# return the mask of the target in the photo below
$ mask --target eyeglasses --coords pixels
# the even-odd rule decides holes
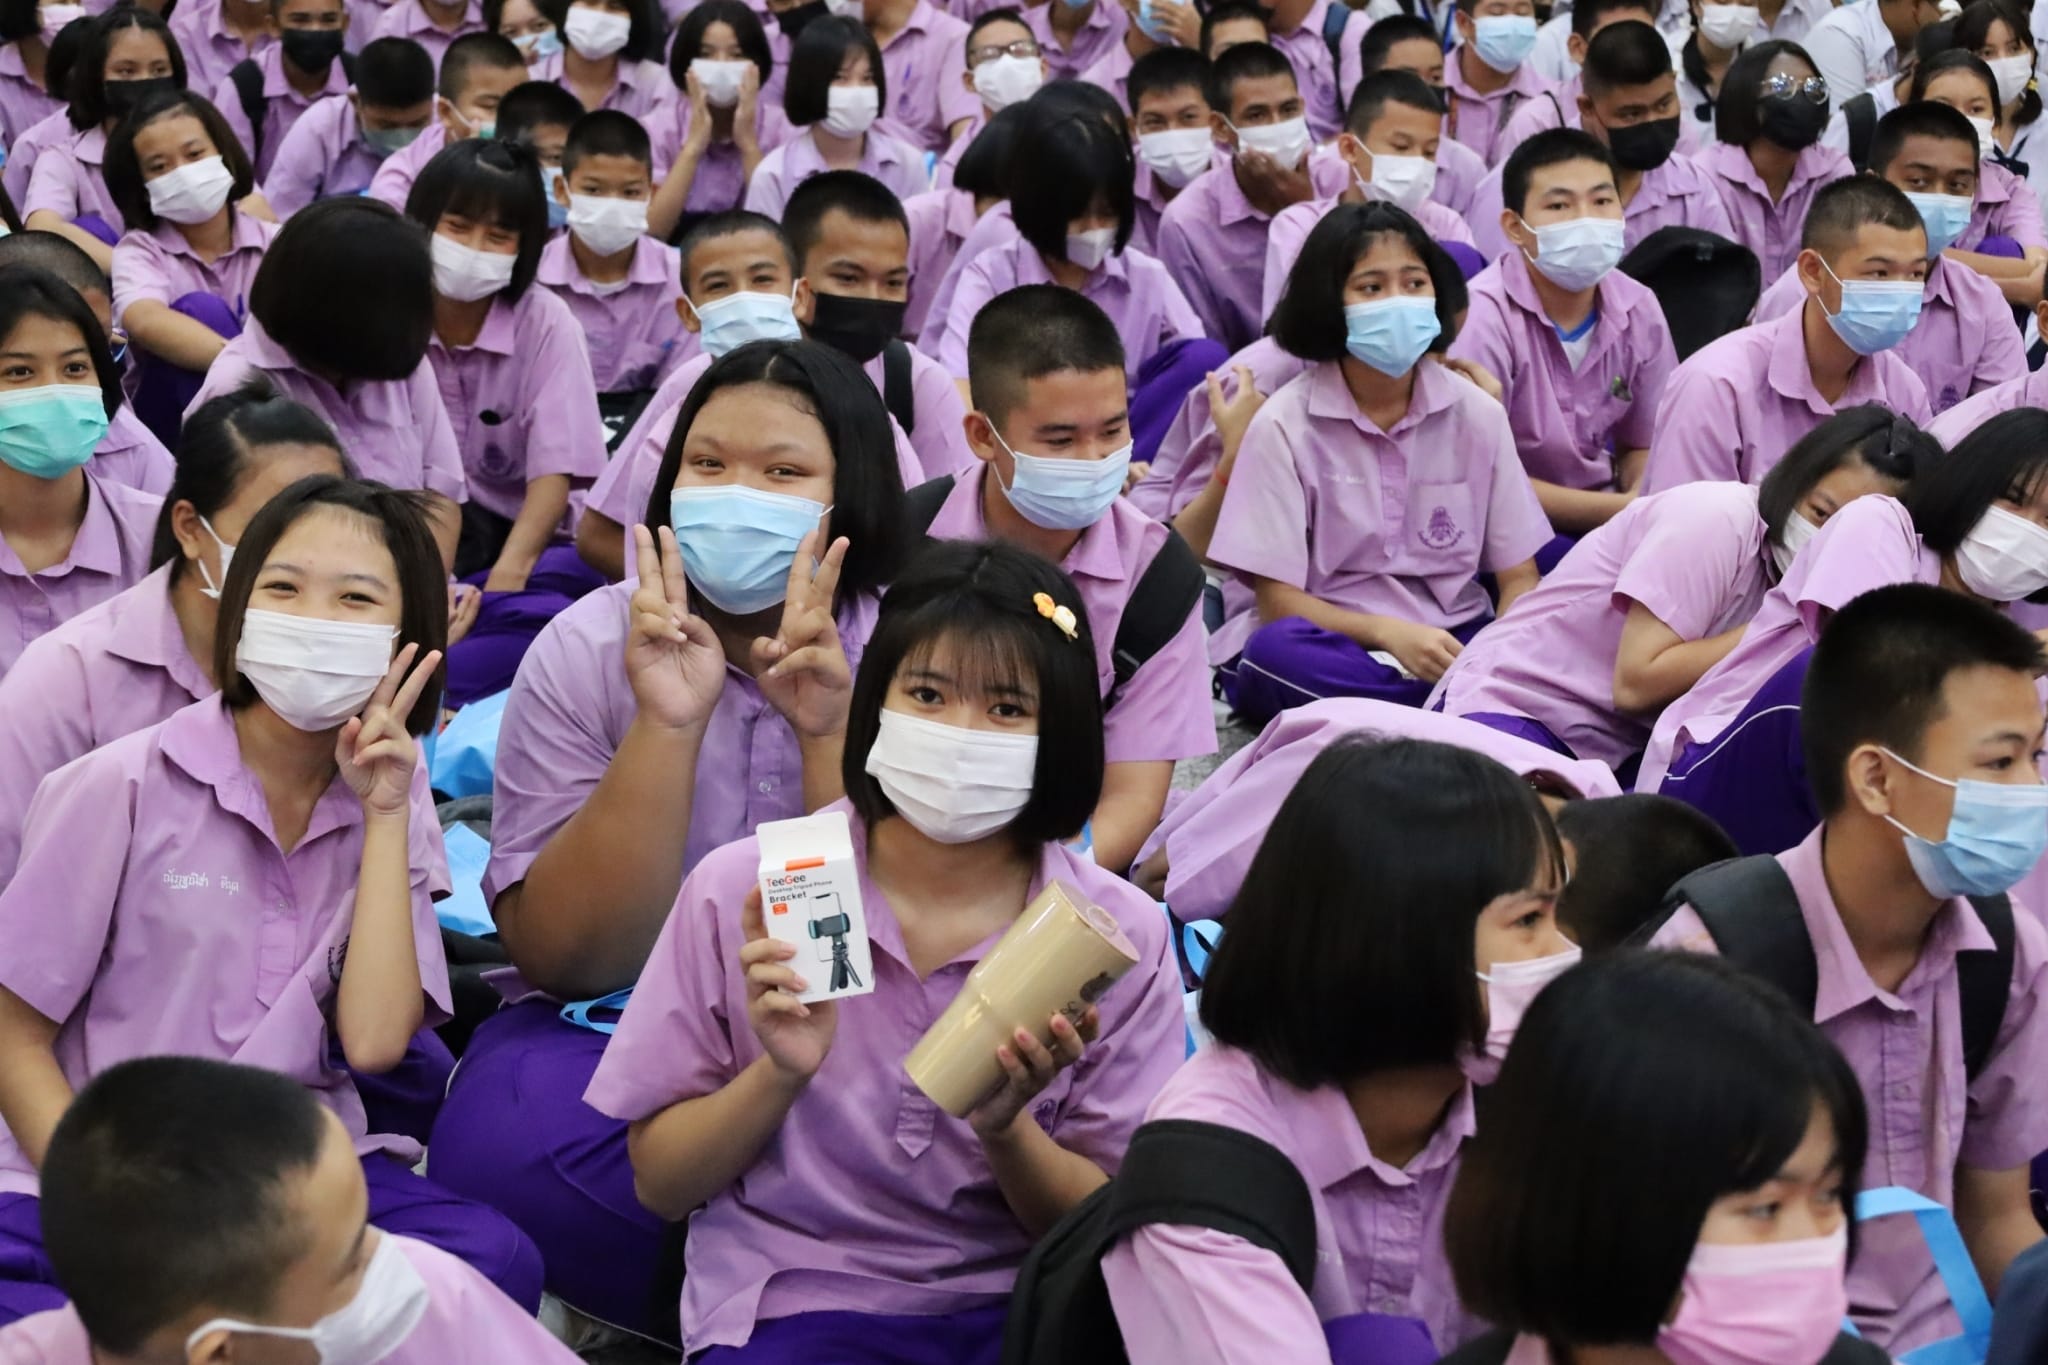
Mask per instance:
[[[1021,58],[1035,58],[1041,56],[1041,49],[1035,39],[1018,39],[1006,45],[990,45],[973,48],[968,54],[968,64],[970,68],[1006,55]]]
[[[1762,97],[1789,100],[1798,98],[1812,104],[1823,105],[1828,102],[1829,92],[1826,80],[1818,75],[1800,78],[1783,73],[1768,75],[1762,82],[1759,93]]]

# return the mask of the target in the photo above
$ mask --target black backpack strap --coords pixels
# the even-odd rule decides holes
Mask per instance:
[[[1203,1227],[1236,1236],[1277,1255],[1305,1293],[1312,1285],[1316,1266],[1316,1233],[1313,1203],[1305,1181],[1290,1159],[1270,1144],[1240,1129],[1189,1120],[1156,1120],[1139,1127],[1110,1190],[1108,1215],[1103,1226],[1103,1250],[1136,1229],[1158,1223]]]
[[[883,349],[883,396],[887,410],[907,436],[914,434],[916,423],[911,354],[908,345],[900,339],[891,339]]]
[[[344,51],[339,57],[345,77],[352,86],[354,80],[356,63],[354,54]]]
[[[252,164],[260,161],[262,154],[266,105],[263,93],[263,75],[255,59],[249,58],[238,63],[229,74],[236,91],[239,104],[251,128],[252,144],[247,150]]]
[[[1967,1078],[1974,1081],[1988,1062],[2005,1017],[2015,962],[2015,928],[2010,897],[2002,895],[1971,898],[1971,903],[1994,942],[1992,949],[1959,953],[1956,960],[1963,1044]]]
[[[1333,69],[1341,71],[1342,65],[1341,46],[1342,36],[1354,11],[1347,5],[1333,3],[1327,8],[1323,24],[1322,36],[1332,58]]]
[[[1105,710],[1113,703],[1122,687],[1182,630],[1191,614],[1198,609],[1207,579],[1199,559],[1178,533],[1168,526],[1166,538],[1136,582],[1117,627],[1112,654],[1114,681],[1104,704]]]
[[[928,536],[930,526],[955,485],[954,475],[942,475],[907,490],[905,497],[907,526],[913,535],[921,539]]]
[[[1648,942],[1679,907],[1690,904],[1707,929],[1721,955],[1753,975],[1776,986],[1810,1018],[1816,996],[1819,973],[1812,943],[1793,886],[1775,857],[1758,855],[1721,861],[1687,875],[1668,892],[1662,909],[1632,937],[1638,942]]]
[[[1868,168],[1870,148],[1877,120],[1874,96],[1866,91],[1845,101],[1842,108],[1848,132],[1849,156],[1855,168],[1860,171]]]
[[[1512,1331],[1502,1329],[1490,1332],[1467,1343],[1443,1357],[1438,1365],[1500,1365],[1507,1360],[1512,1351],[1516,1336]]]

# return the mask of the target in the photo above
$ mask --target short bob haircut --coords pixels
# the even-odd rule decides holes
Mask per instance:
[[[940,649],[949,647],[956,688],[972,691],[1011,687],[1034,695],[1039,737],[1032,795],[1006,831],[1025,853],[1080,833],[1099,799],[1104,767],[1100,693],[1092,634],[1080,592],[1062,569],[1005,542],[931,541],[911,559],[886,592],[855,681],[843,751],[842,776],[848,800],[869,829],[896,811],[866,767],[890,687],[902,670],[927,666]],[[1033,607],[1039,593],[1073,610],[1077,634],[1071,640]]]
[[[1999,99],[1996,79],[1988,64],[1972,51],[1952,48],[1935,54],[1917,64],[1909,86],[1907,104],[1927,99],[1926,91],[1935,79],[1945,74],[1963,72],[1975,77],[1985,85],[1994,111],[1994,121],[2002,105]]]
[[[1530,1006],[1488,1099],[1486,1122],[1469,1142],[1445,1212],[1445,1246],[1460,1298],[1468,1310],[1500,1327],[1564,1346],[1651,1344],[1671,1311],[1707,1213],[1716,1200],[1772,1180],[1804,1139],[1817,1105],[1831,1119],[1853,1254],[1855,1188],[1868,1141],[1865,1108],[1857,1079],[1833,1044],[1780,993],[1713,955],[1622,950],[1587,960],[1544,989]]]
[[[411,377],[425,357],[432,334],[433,302],[432,270],[426,232],[380,201],[356,195],[318,201],[293,215],[273,239],[250,289],[249,310],[268,334],[304,368],[338,374],[348,379],[396,381]]]
[[[427,494],[392,489],[374,482],[319,475],[302,478],[276,495],[252,519],[239,541],[224,582],[215,627],[213,671],[221,683],[221,696],[230,710],[243,710],[260,699],[255,688],[238,669],[237,651],[254,586],[280,540],[302,519],[321,510],[349,514],[375,528],[396,565],[401,607],[394,657],[409,644],[418,644],[418,657],[446,649],[448,594],[440,551],[425,514]],[[437,723],[446,670],[445,657],[407,718],[407,730],[416,737],[427,733]]]
[[[1360,259],[1384,236],[1402,239],[1427,269],[1434,289],[1440,332],[1428,347],[1431,353],[1445,352],[1455,336],[1457,314],[1463,310],[1468,296],[1459,269],[1412,216],[1394,205],[1376,201],[1353,205],[1340,205],[1322,218],[1308,236],[1267,325],[1267,334],[1292,356],[1309,361],[1337,361],[1347,354],[1343,288]]]
[[[40,1214],[48,1255],[94,1345],[125,1357],[137,1353],[148,1338],[201,1308],[259,1319],[270,1308],[280,1275],[304,1251],[307,1234],[293,1181],[311,1173],[330,1132],[319,1103],[302,1084],[270,1070],[195,1057],[157,1056],[120,1062],[95,1076],[67,1107],[51,1138],[42,1171]]]
[[[1049,261],[1064,261],[1070,224],[1093,213],[1102,213],[1116,220],[1115,251],[1120,254],[1128,244],[1135,220],[1134,194],[1135,162],[1128,134],[1086,113],[1042,117],[1043,109],[1027,105],[1027,117],[1012,149],[1006,172],[1013,221],[1023,239]]]
[[[651,0],[623,0],[630,12],[630,28],[627,43],[616,55],[620,61],[662,61],[666,28],[665,17]],[[571,0],[537,0],[536,6],[552,22],[567,47],[566,22]]]
[[[1724,74],[1714,108],[1714,124],[1717,141],[1743,147],[1763,136],[1760,107],[1762,84],[1772,63],[1780,56],[1792,56],[1805,64],[1809,74],[1819,74],[1817,66],[1806,50],[1797,43],[1781,40],[1768,40],[1754,44],[1737,55]]]
[[[150,561],[152,570],[173,563],[173,581],[188,569],[173,528],[173,510],[179,502],[189,503],[199,515],[210,519],[231,503],[264,461],[265,448],[292,445],[330,448],[334,453],[335,474],[355,478],[357,473],[328,423],[311,409],[279,395],[265,376],[253,374],[235,389],[202,403],[183,424],[173,480],[165,495],[156,526]]]
[[[89,352],[107,415],[111,418],[123,402],[119,375],[101,325],[78,290],[56,274],[31,264],[0,265],[0,344],[4,344],[24,319],[31,317],[68,325],[79,331]]]
[[[2012,37],[2025,46],[2031,56],[2037,46],[2030,30],[2029,17],[2008,0],[1976,0],[1964,9],[1953,25],[1951,37],[1956,48],[1979,54],[1988,45],[1990,30],[1993,24],[2003,21]],[[2031,80],[2023,92],[2015,119],[2017,126],[2027,126],[2038,120],[2043,112],[2043,102],[2035,83]]]
[[[850,541],[839,580],[838,603],[855,594],[876,592],[893,577],[906,545],[904,491],[890,424],[879,393],[857,365],[830,347],[809,341],[763,342],[744,344],[715,361],[696,382],[680,408],[650,493],[643,524],[652,529],[671,524],[671,495],[681,464],[688,434],[702,408],[723,389],[759,384],[781,390],[785,400],[814,416],[823,428],[834,457],[833,494],[828,536]]]
[[[868,56],[870,81],[877,89],[880,110],[889,110],[887,79],[878,45],[863,24],[855,19],[832,16],[817,18],[805,26],[792,46],[786,76],[784,106],[788,122],[794,127],[808,127],[824,120],[828,112],[828,91],[838,79],[842,67],[855,52],[863,52]]]
[[[1801,437],[1765,476],[1758,493],[1758,513],[1766,528],[1766,544],[1782,547],[1784,529],[1793,512],[1819,482],[1843,467],[1862,466],[1900,485],[1900,493],[1944,459],[1942,445],[1904,415],[1898,415],[1879,404],[1869,403],[1843,408]]]
[[[1574,162],[1588,162],[1601,166],[1613,177],[1619,173],[1607,145],[1580,129],[1560,127],[1543,130],[1522,142],[1508,157],[1502,168],[1502,198],[1504,206],[1520,216],[1526,211],[1528,194],[1537,171]]]
[[[153,210],[135,147],[136,138],[149,126],[171,117],[188,116],[198,120],[234,180],[226,204],[232,220],[238,204],[255,189],[255,171],[246,150],[216,107],[203,96],[187,91],[168,91],[146,97],[117,127],[106,143],[103,171],[105,185],[129,230],[154,230],[162,222]]]
[[[1266,1072],[1302,1089],[1341,1084],[1392,1068],[1449,1064],[1484,1047],[1488,1021],[1476,973],[1475,928],[1479,915],[1494,899],[1536,886],[1564,884],[1564,863],[1553,823],[1529,783],[1497,762],[1469,750],[1436,742],[1351,735],[1318,754],[1278,809],[1226,917],[1227,931],[1208,968],[1200,1008],[1202,1022],[1219,1042],[1249,1053]]]
[[[177,40],[163,19],[148,9],[126,4],[110,9],[89,21],[68,82],[68,118],[74,128],[81,131],[102,126],[110,115],[105,92],[105,69],[110,49],[122,34],[132,29],[158,37],[166,48],[171,68],[171,79],[179,91],[187,87],[188,69]]]
[[[772,50],[760,17],[742,0],[704,0],[687,12],[677,27],[668,55],[668,68],[676,89],[684,92],[690,64],[699,57],[707,31],[714,23],[724,23],[732,32],[745,59],[753,63],[759,74],[761,89],[765,91],[773,72]]]
[[[489,222],[517,233],[520,242],[512,275],[500,296],[508,303],[517,303],[532,283],[548,238],[547,203],[537,155],[525,144],[479,139],[467,139],[446,146],[427,163],[413,186],[406,203],[407,217],[431,234],[446,214],[477,222]]]
[[[1999,414],[1959,441],[1949,455],[1919,476],[1903,498],[1925,547],[1951,557],[1993,503],[2002,498],[2024,505],[2036,497],[2048,479],[2048,411],[2023,407]],[[2048,600],[2048,591],[2031,596],[2028,601]]]
[[[1008,197],[1007,168],[1020,129],[1024,126],[1026,111],[1023,104],[1012,104],[996,112],[973,137],[955,166],[953,182],[955,188],[965,191],[977,199],[1003,199]]]

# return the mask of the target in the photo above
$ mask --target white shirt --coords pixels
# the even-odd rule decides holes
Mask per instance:
[[[1829,86],[1830,106],[1836,108],[1858,93],[1898,73],[1897,43],[1886,26],[1877,0],[1852,0],[1824,16],[1805,37],[1803,44]]]
[[[1854,94],[1835,104],[1834,111],[1821,137],[1821,145],[1848,155],[1850,148],[1849,135],[1846,114],[1840,105]],[[1896,77],[1885,77],[1867,89],[1873,100],[1875,117],[1880,118],[1899,107],[1900,101],[1896,89]]]

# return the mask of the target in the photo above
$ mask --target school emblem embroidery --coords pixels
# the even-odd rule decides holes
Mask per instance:
[[[1441,550],[1450,548],[1462,540],[1464,532],[1452,519],[1446,507],[1440,505],[1433,509],[1427,522],[1418,535],[1422,543],[1429,548]]]

